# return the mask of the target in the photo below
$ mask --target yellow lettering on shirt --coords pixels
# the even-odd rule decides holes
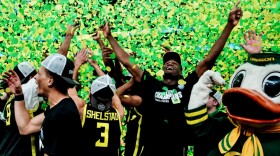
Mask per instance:
[[[118,115],[116,112],[98,112],[91,110],[87,110],[87,114],[86,117],[89,118],[95,119],[98,120],[112,121],[119,120]]]

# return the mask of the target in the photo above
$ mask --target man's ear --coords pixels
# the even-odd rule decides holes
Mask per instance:
[[[51,76],[49,76],[48,85],[49,86],[53,86],[54,82],[54,78]]]
[[[212,105],[217,106],[218,106],[219,103],[218,102],[214,97],[214,104]]]

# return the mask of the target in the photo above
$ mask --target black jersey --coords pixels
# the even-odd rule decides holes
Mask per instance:
[[[6,120],[5,135],[3,139],[0,144],[0,155],[10,156],[14,155],[21,156],[19,155],[26,156],[34,156],[38,155],[39,149],[39,133],[37,133],[29,135],[20,135],[19,132],[16,122],[15,118],[14,105],[14,96],[11,96],[5,105],[3,113]],[[37,108],[33,110],[29,110],[29,113],[31,117],[33,117],[38,114],[42,112],[43,111],[39,109],[39,104]]]
[[[119,154],[120,145],[121,131],[121,121],[120,116],[116,109],[111,108],[108,111],[102,112],[90,106],[85,106],[84,115],[82,125],[83,123],[83,132],[85,140],[85,142],[87,150],[86,155],[109,156],[118,156]]]
[[[182,156],[186,145],[190,139],[190,130],[187,125],[184,115],[184,108],[187,107],[193,85],[198,81],[198,77],[195,71],[188,75],[186,79],[184,79],[185,83],[180,84],[168,85],[152,76],[146,71],[142,74],[141,84],[145,92],[143,92],[143,125],[144,130],[143,134],[144,140],[144,155],[151,156],[157,155],[166,156]]]
[[[74,102],[71,98],[65,98],[56,105],[50,109],[49,109],[44,112],[45,118],[42,124],[41,132],[40,137],[42,141],[43,145],[43,153],[50,155],[65,155],[70,156],[83,155],[82,129],[81,122],[78,110]]]
[[[128,109],[128,113],[126,123],[127,121],[127,132],[125,138],[125,144],[126,142],[125,149],[125,156],[140,156],[142,152],[144,147],[143,144],[142,122],[143,118],[142,119],[141,109],[136,109],[140,107],[133,107]]]

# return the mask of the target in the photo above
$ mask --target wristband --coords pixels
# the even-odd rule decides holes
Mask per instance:
[[[18,95],[15,95],[15,96],[14,100],[17,101],[23,101],[24,99],[24,95],[22,94]]]

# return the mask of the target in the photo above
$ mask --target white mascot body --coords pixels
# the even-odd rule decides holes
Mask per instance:
[[[205,104],[206,101],[213,85],[224,85],[224,81],[218,73],[211,71],[206,71],[201,77],[198,82],[194,85],[189,102],[188,109],[185,113],[187,122],[193,129],[199,141],[199,139],[207,138],[207,142],[212,149],[209,152],[209,156],[227,155],[258,156],[280,156],[280,125],[279,127],[280,119],[280,55],[272,53],[249,54],[248,61],[238,68],[230,79],[229,88],[223,95],[223,103],[226,107],[228,118],[223,118],[215,119],[208,116]]]

